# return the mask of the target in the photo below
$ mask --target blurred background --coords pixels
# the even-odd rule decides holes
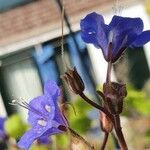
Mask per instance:
[[[42,94],[43,88],[43,84],[48,80],[53,80],[64,87],[63,94],[66,101],[71,101],[76,106],[76,110],[80,115],[76,117],[71,117],[72,126],[85,135],[87,134],[94,138],[94,143],[99,143],[103,136],[101,132],[97,132],[99,128],[98,112],[92,110],[89,106],[85,107],[82,103],[78,102],[79,98],[69,91],[68,87],[61,81],[60,76],[65,72],[61,56],[61,8],[59,0],[0,0],[0,116],[10,116],[15,113],[19,113],[23,120],[26,121],[27,111],[25,111],[19,107],[13,107],[9,104],[13,99],[29,101],[33,98]],[[128,95],[124,103],[124,111],[122,117],[123,129],[130,150],[144,150],[145,148],[150,149],[150,42],[143,47],[135,49],[128,49],[120,60],[114,65],[112,75],[113,81],[117,81],[128,84]],[[68,65],[75,66],[86,84],[86,93],[98,103],[99,100],[94,89],[101,89],[105,80],[107,65],[103,57],[100,49],[96,49],[94,46],[85,44],[80,37],[80,20],[85,17],[86,14],[94,11],[103,15],[107,24],[109,23],[116,10],[116,4],[115,0],[64,0],[65,11],[64,40],[64,57]],[[150,29],[150,0],[120,0],[119,5],[120,15],[130,17],[141,17],[144,23],[144,30]],[[81,115],[80,108],[85,109],[82,117]],[[85,129],[85,124],[84,119],[87,124],[87,129]],[[112,143],[112,139],[108,142]],[[73,115],[73,112],[69,114]],[[112,149],[110,146],[108,149]]]

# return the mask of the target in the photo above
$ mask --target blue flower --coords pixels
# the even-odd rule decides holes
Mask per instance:
[[[5,133],[4,125],[6,118],[0,117],[0,141],[3,141],[6,137],[6,131]]]
[[[139,18],[131,18],[118,16],[114,16],[109,24],[110,25],[105,24],[103,17],[103,16],[94,12],[90,14],[89,14],[80,22],[81,30],[81,36],[83,40],[87,43],[92,43],[95,47],[100,48],[101,48],[104,56],[105,60],[112,63],[116,61],[121,55],[125,50],[126,48],[131,47],[131,48],[136,47],[140,47],[150,41],[150,30],[146,31],[143,32],[143,21]]]
[[[60,111],[59,106],[58,108],[57,100],[60,95],[60,91],[58,86],[57,86],[55,82],[49,81],[45,84],[44,89],[44,95],[37,97],[30,101],[30,102],[28,105],[26,102],[22,102],[21,105],[18,101],[17,103],[22,106],[28,109],[29,110],[28,115],[28,121],[32,128],[23,135],[18,143],[18,147],[23,149],[28,150],[31,145],[35,140],[39,140],[39,142],[46,143],[50,143],[49,135],[50,136],[54,134],[62,133],[62,132],[66,131],[67,127],[67,123],[65,119]]]

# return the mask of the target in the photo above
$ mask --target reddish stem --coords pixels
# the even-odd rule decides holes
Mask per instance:
[[[116,133],[119,144],[121,148],[121,150],[128,150],[127,145],[125,141],[124,136],[122,132],[122,129],[120,125],[120,119],[119,115],[115,115],[114,118],[115,122],[114,126]]]
[[[109,83],[111,80],[111,73],[112,63],[110,62],[108,62],[107,73],[106,79],[106,83]]]
[[[104,113],[109,117],[112,122],[114,122],[113,116],[108,112],[110,111],[106,111],[108,110],[103,107],[99,105],[91,100],[83,93],[82,93],[78,95],[80,95],[80,97],[81,97],[89,104],[96,108]]]
[[[108,140],[109,133],[107,132],[105,132],[104,139],[101,147],[100,150],[105,150],[106,144]]]
[[[124,136],[122,132],[122,129],[120,123],[120,118],[119,113],[118,115],[114,115],[114,120],[113,124],[114,122],[114,127],[115,129],[118,141],[121,148],[121,150],[128,150],[127,145],[125,141]],[[111,81],[111,73],[112,63],[110,62],[108,62],[107,74],[106,79],[106,83],[110,83]]]

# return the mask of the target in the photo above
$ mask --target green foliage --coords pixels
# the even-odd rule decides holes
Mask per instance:
[[[30,149],[31,150],[49,150],[49,145],[46,145],[42,144],[44,145],[40,144],[33,144]]]
[[[5,130],[7,134],[11,137],[15,138],[16,139],[20,138],[26,130],[27,129],[27,125],[23,122],[19,114],[14,114],[8,118],[5,122]]]
[[[146,10],[148,14],[149,16],[150,14],[150,1],[149,0],[145,0],[145,4]]]
[[[146,93],[143,91],[139,91],[135,90],[132,86],[129,86],[127,89],[128,93],[126,100],[125,98],[125,103],[124,107],[125,106],[123,115],[132,116],[130,117],[135,116],[140,116],[138,115],[145,116],[149,116],[150,114],[150,98],[147,98]]]
[[[90,128],[91,124],[91,120],[87,117],[87,113],[91,108],[88,104],[81,99],[80,98],[74,101],[76,102],[72,105],[74,105],[76,114],[74,112],[72,108],[70,106],[68,111],[69,115],[69,121],[71,128],[72,128],[78,132],[82,134],[87,132]]]
[[[67,134],[59,134],[57,135],[56,136],[56,145],[60,146],[62,150],[63,149],[64,150],[68,145],[69,147],[69,138]]]

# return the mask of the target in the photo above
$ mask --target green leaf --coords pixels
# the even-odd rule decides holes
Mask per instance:
[[[11,137],[15,138],[16,139],[20,138],[26,130],[27,129],[27,125],[23,122],[19,114],[14,114],[11,116],[6,120],[4,125],[6,133]]]

